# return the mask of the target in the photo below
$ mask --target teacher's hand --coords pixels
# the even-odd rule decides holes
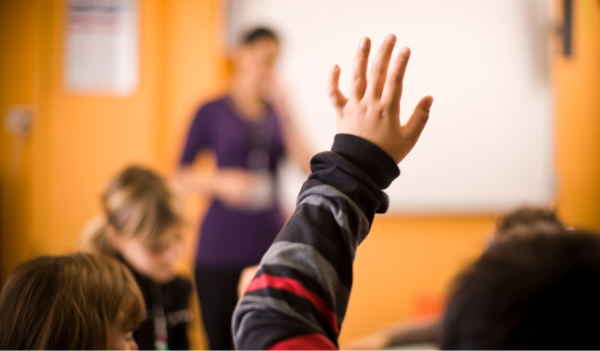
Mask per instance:
[[[239,168],[225,168],[223,169],[219,169],[215,175],[214,192],[214,196],[225,204],[234,208],[241,208],[245,207],[251,202],[252,198],[253,190],[256,185],[257,180],[254,174],[246,170]]]

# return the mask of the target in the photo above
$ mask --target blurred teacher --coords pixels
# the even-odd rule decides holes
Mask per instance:
[[[284,95],[275,83],[275,65],[279,50],[279,40],[274,32],[265,28],[256,28],[245,35],[233,54],[233,75],[230,90],[227,96],[207,103],[198,110],[191,126],[181,161],[183,183],[190,189],[198,193],[212,197],[212,203],[202,224],[195,271],[196,284],[205,328],[211,349],[228,349],[232,348],[231,327],[231,317],[237,301],[237,286],[243,267],[257,265],[284,224],[284,215],[277,201],[274,181],[278,162],[287,154],[298,161],[301,167],[308,173],[310,155],[293,125],[286,107]],[[191,167],[194,160],[199,153],[206,150],[214,152],[218,170],[199,172]]]

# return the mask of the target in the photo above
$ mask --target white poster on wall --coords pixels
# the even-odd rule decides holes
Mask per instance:
[[[128,96],[134,93],[138,85],[139,77],[139,47],[138,4],[136,0],[66,0],[65,63],[65,84],[68,91],[72,93],[83,94]]]

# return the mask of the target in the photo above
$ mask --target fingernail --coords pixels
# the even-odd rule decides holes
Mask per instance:
[[[405,46],[406,47],[404,47],[400,50],[400,54],[405,55],[406,55],[410,54],[410,50],[409,48]]]
[[[385,39],[385,41],[389,42],[393,42],[397,39],[396,38],[394,34],[388,34]]]
[[[432,96],[429,97],[431,98],[427,100],[425,104],[428,110],[430,109],[433,103],[433,99],[434,100]]]
[[[338,64],[334,64],[331,69],[331,71],[332,73],[336,71],[338,66],[336,65]]]
[[[364,49],[368,47],[368,44],[369,42],[367,37],[365,37],[361,39],[359,46]]]

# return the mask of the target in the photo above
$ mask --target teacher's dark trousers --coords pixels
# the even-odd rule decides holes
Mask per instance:
[[[211,350],[230,350],[233,346],[233,341],[231,333],[231,323],[234,310],[238,300],[237,289],[242,270],[221,270],[196,267],[195,274],[197,292],[200,303],[202,317],[204,326]]]

